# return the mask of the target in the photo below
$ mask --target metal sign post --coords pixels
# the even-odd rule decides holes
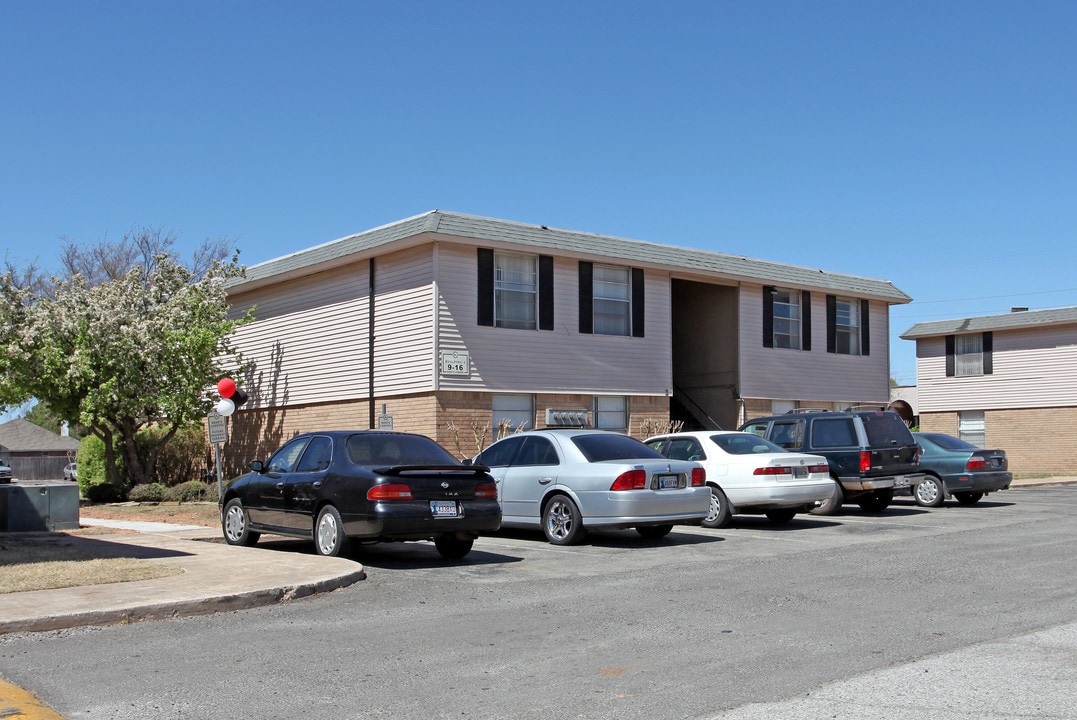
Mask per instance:
[[[227,421],[226,417],[221,415],[214,409],[208,414],[209,440],[214,446],[218,494],[218,498],[223,497],[223,484],[220,457],[220,444],[228,441]]]

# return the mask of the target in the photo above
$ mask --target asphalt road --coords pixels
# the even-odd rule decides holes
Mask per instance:
[[[369,547],[359,553],[369,579],[326,595],[256,610],[103,628],[0,636],[0,676],[31,690],[67,718],[415,718],[725,718],[731,720],[828,718],[946,720],[1077,717],[1077,576],[1073,558],[1077,532],[1077,486],[1016,489],[990,496],[975,507],[918,508],[905,499],[882,515],[866,515],[851,505],[838,518],[807,518],[783,527],[750,516],[723,530],[679,529],[662,541],[645,541],[630,531],[591,536],[586,544],[568,549],[549,546],[536,534],[507,534],[481,539],[467,561],[447,564],[426,544]],[[310,552],[306,543],[266,542],[286,563],[290,553]]]

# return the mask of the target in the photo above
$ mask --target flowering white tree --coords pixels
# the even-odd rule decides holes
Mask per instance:
[[[170,235],[164,243],[146,243],[139,262],[122,274],[114,271],[90,281],[78,270],[44,283],[28,281],[10,268],[0,279],[0,404],[11,407],[34,397],[60,416],[82,425],[104,442],[108,477],[115,485],[144,483],[152,475],[159,448],[181,428],[203,420],[213,403],[212,389],[219,378],[236,371],[238,359],[228,341],[234,329],[249,318],[228,319],[225,282],[244,273],[235,254],[228,262],[216,259],[195,270],[183,266],[170,252]],[[135,438],[137,431],[152,424],[166,429],[159,442],[139,453]],[[121,477],[115,447],[119,447],[127,477]]]

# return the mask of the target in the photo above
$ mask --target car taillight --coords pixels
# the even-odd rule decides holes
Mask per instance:
[[[475,499],[496,499],[497,495],[497,489],[495,484],[490,482],[482,482],[477,485],[475,491]]]
[[[972,456],[966,463],[965,469],[970,471],[986,469],[986,459],[978,456]]]
[[[706,474],[704,468],[700,467],[701,468],[693,468],[691,475],[691,487],[701,487],[705,485]]]
[[[407,484],[399,483],[378,484],[370,488],[367,493],[367,499],[375,501],[382,500],[409,500],[413,499],[411,488]]]
[[[767,466],[763,467],[757,467],[753,472],[754,475],[785,475],[792,474],[792,468],[787,466]]]
[[[860,456],[859,469],[861,473],[869,472],[871,468],[871,455],[869,451],[861,451]]]
[[[829,473],[829,464],[821,464],[819,465],[812,465],[808,467],[809,473]]]
[[[644,489],[646,485],[646,472],[642,469],[634,469],[623,473],[616,478],[610,488],[611,491],[633,490],[638,489]]]

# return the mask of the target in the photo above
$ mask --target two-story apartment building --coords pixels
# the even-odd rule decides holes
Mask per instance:
[[[1070,472],[1077,464],[1077,358],[1077,306],[921,323],[909,328],[900,337],[916,341],[918,406],[921,430],[953,434],[983,447],[1006,449],[1011,469],[1021,472]]]
[[[690,426],[733,428],[748,416],[804,406],[823,407],[888,403],[890,305],[911,300],[889,282],[732,255],[441,211],[433,211],[252,266],[228,291],[234,314],[254,308],[256,321],[239,329],[234,341],[252,369],[240,380],[252,399],[233,419],[233,452],[248,460],[301,430],[331,427],[389,427],[426,434],[464,455],[491,441],[498,428],[577,424],[643,435],[678,419]]]

